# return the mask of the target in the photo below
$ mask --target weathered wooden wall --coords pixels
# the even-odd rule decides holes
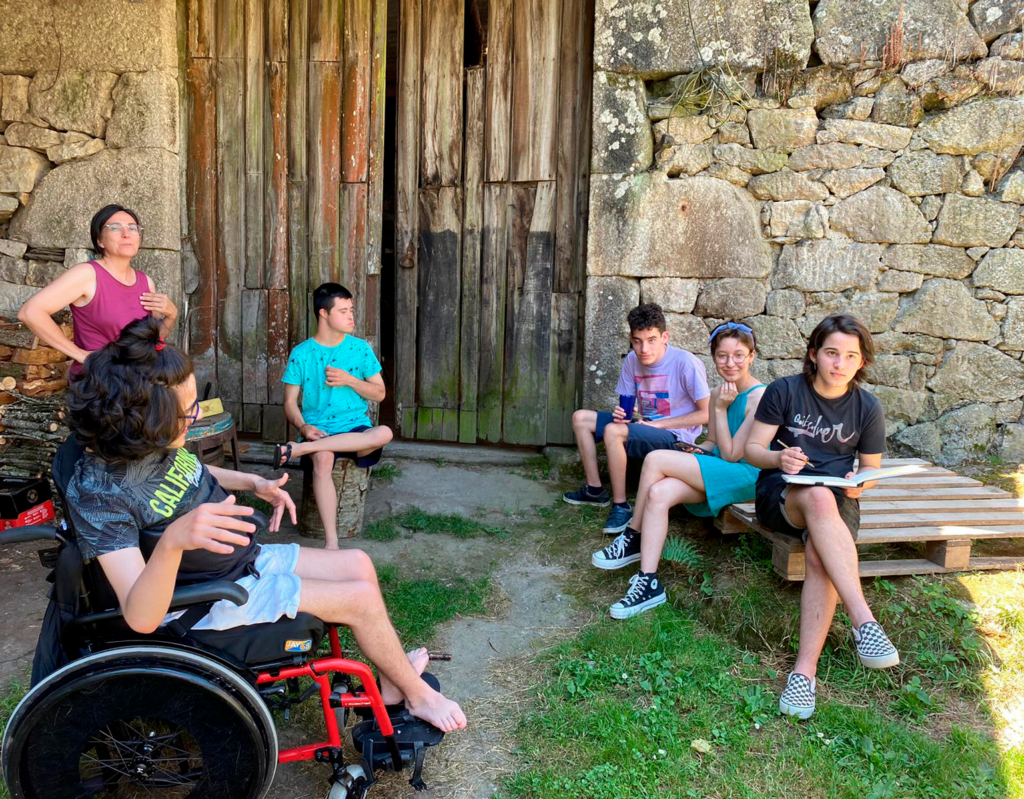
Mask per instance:
[[[485,64],[464,66],[462,0],[401,0],[398,102],[396,216],[396,416],[402,436],[469,442],[480,440],[518,444],[572,443],[571,414],[578,401],[581,309],[589,155],[593,0],[489,0]]]
[[[376,346],[381,243],[387,0],[181,0],[185,17],[186,133],[188,159],[185,184],[188,233],[185,249],[191,349],[201,387],[209,380],[244,432],[260,433],[269,441],[286,437],[281,379],[291,348],[309,335],[312,318],[310,291],[326,279],[342,282],[356,294],[357,334]]]

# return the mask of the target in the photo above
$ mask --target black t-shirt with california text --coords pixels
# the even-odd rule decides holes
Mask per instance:
[[[83,556],[87,560],[125,548],[139,547],[146,558],[169,523],[204,503],[221,501],[229,495],[209,471],[193,454],[183,448],[160,451],[133,462],[109,462],[88,451],[82,456],[67,487],[67,511],[73,524],[78,545]],[[221,579],[238,579],[255,560],[260,548],[251,535],[249,547],[233,546],[233,554],[221,554],[202,549],[183,552],[176,583],[185,584]]]
[[[843,477],[852,471],[856,453],[877,454],[885,452],[885,426],[883,410],[878,399],[864,389],[854,389],[839,397],[830,399],[820,396],[801,374],[781,378],[771,383],[765,391],[755,412],[755,420],[779,427],[770,448],[774,451],[783,449],[775,439],[780,440],[789,447],[800,447],[811,463],[800,474]],[[761,471],[761,478],[777,473],[776,468]]]

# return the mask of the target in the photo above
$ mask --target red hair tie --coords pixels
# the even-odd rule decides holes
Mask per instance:
[[[158,342],[153,346],[157,352],[162,351],[166,347],[165,338],[160,337]]]

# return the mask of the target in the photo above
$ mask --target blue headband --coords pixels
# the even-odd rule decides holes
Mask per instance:
[[[713,342],[716,336],[722,331],[728,329],[734,329],[742,331],[754,336],[753,330],[749,327],[743,324],[730,321],[720,325],[713,330],[709,339],[709,345]]]

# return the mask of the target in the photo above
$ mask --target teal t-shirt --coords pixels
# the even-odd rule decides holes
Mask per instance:
[[[358,426],[370,426],[367,402],[349,386],[326,386],[326,367],[340,368],[357,378],[364,380],[380,372],[382,368],[369,344],[365,341],[347,334],[343,341],[332,348],[323,346],[311,338],[295,347],[290,356],[282,381],[287,384],[300,386],[302,394],[302,415],[305,422],[322,430],[329,435],[347,432]]]

